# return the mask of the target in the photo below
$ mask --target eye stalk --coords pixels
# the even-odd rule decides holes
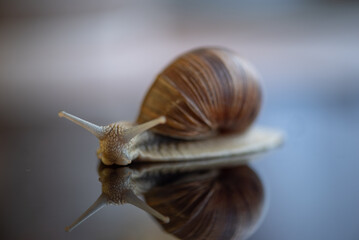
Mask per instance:
[[[62,111],[58,113],[59,117],[64,117],[87,130],[97,137],[100,142],[100,146],[97,152],[97,155],[105,165],[110,165],[114,164],[121,165],[129,165],[134,159],[138,157],[138,151],[135,147],[138,141],[138,137],[149,129],[166,122],[166,118],[162,116],[145,123],[139,125],[133,126],[133,124],[128,122],[118,122],[110,124],[106,126],[99,126],[68,113]]]

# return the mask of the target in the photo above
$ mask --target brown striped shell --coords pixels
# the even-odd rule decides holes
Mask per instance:
[[[167,117],[167,123],[154,128],[153,132],[163,135],[183,139],[198,139],[217,134],[219,132],[243,132],[249,127],[256,117],[259,111],[261,102],[261,90],[257,78],[257,74],[252,66],[231,51],[219,48],[200,48],[184,54],[179,57],[160,73],[144,98],[137,121],[137,123],[143,123],[162,116]]]

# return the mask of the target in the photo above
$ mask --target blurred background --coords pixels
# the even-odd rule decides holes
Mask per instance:
[[[305,1],[301,0],[243,1],[140,1],[136,3],[110,0],[98,1],[46,1],[38,0],[6,1],[2,0],[0,7],[1,18],[0,33],[0,92],[1,126],[47,124],[56,112],[63,109],[95,119],[105,116],[104,120],[123,119],[132,119],[136,116],[139,105],[145,92],[157,74],[174,58],[185,51],[200,46],[223,46],[234,50],[254,64],[262,75],[266,93],[273,101],[272,91],[279,95],[306,94],[298,100],[306,101],[310,94],[316,95],[322,93],[329,94],[344,101],[349,97],[355,97],[358,90],[358,76],[359,32],[357,28],[359,21],[357,5],[348,1]]]
[[[207,0],[187,1],[161,0],[139,1],[105,0],[101,1],[67,0],[62,1],[24,0],[0,0],[0,113],[1,189],[8,196],[0,200],[1,206],[10,206],[2,212],[1,231],[5,236],[47,238],[63,238],[63,229],[76,215],[70,215],[69,206],[76,201],[78,214],[94,199],[100,188],[96,178],[94,152],[98,142],[76,127],[57,118],[57,111],[64,110],[103,125],[118,120],[134,120],[143,97],[156,75],[179,54],[199,46],[222,46],[234,50],[254,64],[262,76],[264,91],[264,103],[257,124],[281,128],[287,133],[287,140],[283,148],[269,154],[264,160],[252,163],[268,188],[269,208],[262,224],[251,239],[358,239],[359,201],[358,179],[359,89],[359,5],[354,1],[318,0],[291,0],[221,1]],[[54,184],[61,187],[63,193],[69,194],[71,187],[86,193],[81,184],[73,184],[69,179],[76,175],[85,185],[90,178],[96,187],[87,203],[79,194],[71,200],[64,200],[61,218],[54,204],[55,200],[31,204],[37,197],[33,192],[50,193]],[[85,158],[92,158],[91,173],[78,174],[79,167],[89,160]],[[59,217],[57,223],[48,223],[48,232],[42,232],[46,225],[43,221],[54,216]],[[113,229],[113,236],[121,237],[125,228]],[[19,196],[28,203],[25,213],[17,206],[24,206]],[[26,225],[30,220],[35,225],[15,231],[20,226]],[[97,233],[92,226],[92,236],[96,238]],[[80,231],[71,236],[82,237]],[[64,160],[49,161],[52,157]],[[37,210],[30,211],[35,205]],[[67,180],[62,180],[65,173]],[[44,219],[36,220],[41,215]],[[9,221],[7,215],[13,216]]]

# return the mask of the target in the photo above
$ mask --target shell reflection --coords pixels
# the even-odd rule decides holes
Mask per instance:
[[[193,164],[183,163],[146,163],[136,164],[126,167],[107,166],[100,164],[98,168],[99,179],[102,185],[102,193],[91,207],[66,229],[70,231],[105,206],[109,204],[120,204],[129,203],[134,205],[154,216],[165,231],[181,239],[243,239],[248,237],[254,230],[262,213],[264,194],[262,183],[256,173],[249,166],[243,165],[244,159],[217,160],[197,161]]]
[[[248,237],[255,229],[257,223],[260,218],[262,210],[264,195],[262,184],[256,173],[247,166],[241,166],[236,168],[207,171],[199,173],[193,173],[186,176],[180,176],[172,182],[157,186],[149,190],[145,195],[146,202],[153,208],[170,217],[171,221],[167,224],[160,223],[165,231],[172,234],[181,239],[243,239]]]

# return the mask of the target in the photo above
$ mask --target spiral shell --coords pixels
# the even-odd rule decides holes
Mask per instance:
[[[250,64],[237,56],[234,52],[220,48],[201,48],[186,53],[178,58],[160,73],[147,93],[142,104],[138,118],[136,123],[142,123],[163,116],[167,117],[167,123],[154,128],[153,132],[163,135],[183,139],[198,139],[217,134],[219,132],[244,132],[254,120],[259,112],[261,101],[261,90],[257,80],[257,74]]]

